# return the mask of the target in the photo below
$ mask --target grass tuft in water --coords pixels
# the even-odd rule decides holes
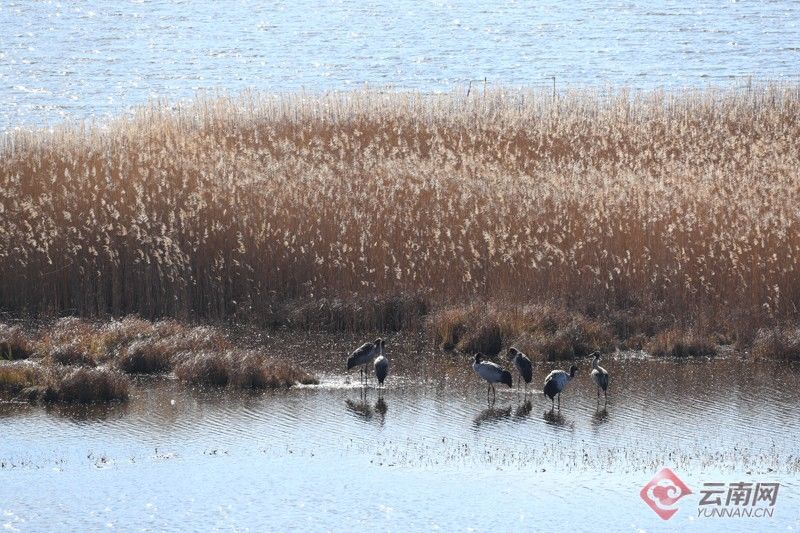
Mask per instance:
[[[178,378],[189,383],[216,386],[229,386],[242,389],[255,389],[286,388],[299,384],[317,384],[318,380],[303,370],[287,362],[267,357],[254,351],[230,350],[224,353],[200,353],[187,358],[176,367],[175,373]]]
[[[79,368],[64,375],[57,387],[57,396],[60,401],[66,403],[104,403],[127,400],[129,395],[129,381],[123,374],[107,369],[95,369]]]

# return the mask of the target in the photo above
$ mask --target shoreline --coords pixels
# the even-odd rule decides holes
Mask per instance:
[[[530,313],[526,324],[517,317],[517,336],[510,340],[511,322],[472,322],[466,329],[463,322],[452,321],[452,311],[435,327],[435,316],[427,321],[428,327],[390,332],[359,332],[311,330],[266,330],[243,324],[233,327],[185,324],[172,320],[152,322],[135,317],[104,321],[68,317],[52,321],[29,322],[24,326],[0,323],[0,394],[7,400],[53,403],[107,403],[127,400],[130,380],[138,376],[171,376],[188,386],[236,389],[279,389],[319,383],[318,374],[345,372],[342,363],[351,350],[372,335],[389,335],[391,352],[429,354],[436,361],[467,362],[475,352],[483,352],[504,365],[504,353],[512,344],[528,354],[537,364],[581,361],[595,350],[618,357],[672,360],[676,361],[736,357],[746,362],[768,361],[789,363],[800,361],[795,352],[766,352],[772,346],[764,340],[756,342],[756,350],[742,351],[731,343],[723,344],[673,328],[649,338],[635,335],[636,345],[611,336],[606,325],[567,315],[568,321],[550,330],[537,329]],[[401,372],[412,362],[395,361]],[[780,336],[775,330],[763,338]],[[537,315],[540,321],[554,317]],[[456,330],[462,337],[453,337]]]

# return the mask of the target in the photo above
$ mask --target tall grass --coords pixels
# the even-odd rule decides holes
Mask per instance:
[[[256,95],[201,99],[188,106],[171,107],[157,103],[105,125],[78,124],[7,134],[0,146],[0,309],[16,314],[142,315],[244,320],[273,324],[321,322],[346,327],[402,327],[431,307],[486,301],[549,303],[606,314],[631,308],[658,309],[674,323],[724,325],[752,335],[761,327],[797,318],[800,298],[800,186],[800,86],[766,86],[751,91],[703,90],[672,93],[572,92],[554,97],[545,93],[499,90],[481,96],[354,92],[313,97]],[[399,301],[398,306],[362,305],[375,299]],[[328,310],[346,309],[350,319],[333,317]]]

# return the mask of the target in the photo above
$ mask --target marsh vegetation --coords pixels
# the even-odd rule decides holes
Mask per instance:
[[[295,385],[317,383],[316,378],[289,362],[269,357],[262,351],[247,349],[231,341],[226,334],[213,327],[188,327],[173,321],[152,322],[128,316],[123,320],[100,323],[74,318],[66,318],[28,329],[18,326],[0,325],[0,344],[10,356],[0,359],[0,399],[71,403],[103,403],[128,399],[131,377],[146,374],[171,374],[189,385],[227,386],[240,389],[288,388]]]
[[[311,96],[300,94],[205,98],[180,107],[157,103],[105,124],[64,124],[48,130],[18,130],[5,136],[0,147],[0,308],[15,317],[136,315],[333,331],[428,329],[441,347],[489,352],[513,341],[553,359],[621,346],[677,355],[712,353],[721,344],[797,360],[797,303],[800,298],[799,249],[800,87],[764,86],[744,90],[549,92],[498,90],[432,95],[362,91]],[[172,368],[161,344],[149,342],[128,346],[115,362],[122,371],[160,371]],[[56,361],[93,364],[70,347],[47,355]]]

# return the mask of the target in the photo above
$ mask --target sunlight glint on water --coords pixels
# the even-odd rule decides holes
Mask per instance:
[[[0,129],[116,114],[151,98],[183,99],[193,97],[198,90],[322,91],[371,85],[430,91],[450,90],[485,78],[493,85],[550,86],[554,75],[558,87],[622,85],[641,88],[747,83],[744,78],[797,80],[800,55],[800,6],[795,2],[666,2],[657,7],[648,1],[563,3],[559,2],[321,2],[113,2],[106,0],[98,2],[0,2]]]

